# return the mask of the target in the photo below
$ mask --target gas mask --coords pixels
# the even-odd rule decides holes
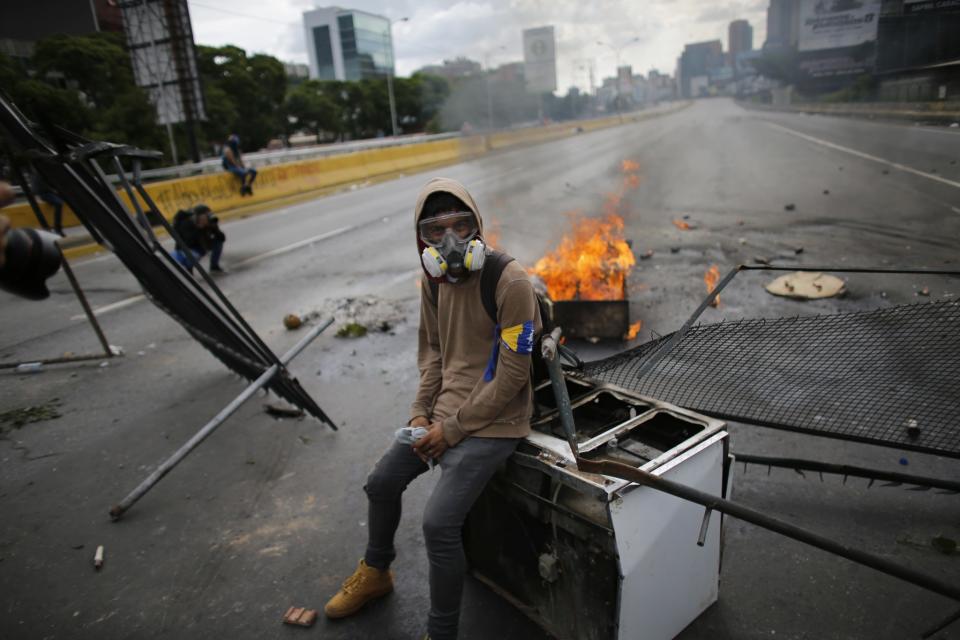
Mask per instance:
[[[423,220],[418,225],[419,238],[426,246],[421,255],[423,265],[428,274],[433,277],[451,276],[459,277],[465,272],[478,271],[482,269],[485,259],[485,247],[482,241],[476,238],[479,231],[476,217],[471,211],[446,213]]]

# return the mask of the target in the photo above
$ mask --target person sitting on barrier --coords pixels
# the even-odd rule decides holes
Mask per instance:
[[[241,196],[249,195],[253,196],[252,185],[257,175],[257,171],[253,168],[246,168],[242,158],[242,154],[240,148],[240,140],[238,134],[231,134],[227,140],[223,150],[222,163],[225,170],[235,175],[240,179],[241,187]]]
[[[531,354],[541,324],[536,294],[524,268],[507,255],[487,251],[482,238],[482,222],[474,200],[459,182],[435,177],[422,188],[415,209],[415,229],[422,266],[418,359],[420,382],[407,425],[427,432],[403,429],[406,439],[399,434],[368,476],[364,489],[368,497],[368,544],[357,569],[325,607],[326,616],[340,618],[353,614],[371,600],[393,591],[393,576],[389,568],[395,557],[394,538],[401,516],[401,496],[409,482],[429,469],[428,462],[437,462],[442,472],[424,511],[422,527],[429,564],[430,607],[427,638],[445,640],[457,637],[465,564],[461,530],[470,509],[499,465],[511,455],[522,438],[529,434],[532,411]]]
[[[209,272],[224,272],[220,264],[220,260],[226,235],[220,230],[217,217],[211,214],[211,209],[204,204],[199,204],[190,209],[178,211],[174,217],[172,225],[182,244],[178,243],[173,255],[179,263],[192,273],[193,265],[209,252],[210,258]]]

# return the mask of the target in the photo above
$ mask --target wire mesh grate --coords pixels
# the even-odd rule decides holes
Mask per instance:
[[[960,302],[936,301],[863,312],[791,318],[749,320],[694,326],[644,374],[641,370],[673,333],[611,357],[584,365],[584,375],[700,412],[730,420],[939,454],[960,458]]]

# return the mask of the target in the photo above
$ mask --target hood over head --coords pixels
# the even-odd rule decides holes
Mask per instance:
[[[473,212],[476,218],[479,231],[477,237],[483,239],[483,221],[475,201],[465,187],[458,181],[451,179],[439,177],[434,177],[427,182],[421,190],[415,206],[414,229],[417,245],[418,255],[427,247],[420,238],[418,230],[418,225],[425,212],[425,204],[431,195],[438,192],[447,193],[457,198]],[[424,268],[424,272],[430,280],[437,282],[445,282],[445,277],[437,278],[429,275]]]

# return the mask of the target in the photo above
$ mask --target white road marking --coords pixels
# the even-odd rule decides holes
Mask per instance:
[[[119,301],[93,309],[94,316],[97,316],[124,308],[145,299],[144,294],[138,294]],[[82,320],[86,318],[85,314],[71,316],[71,320]]]
[[[906,172],[960,189],[960,182],[951,180],[901,164],[846,147],[802,133],[775,123],[767,122],[767,125],[816,144],[888,166]]]
[[[360,225],[347,225],[349,226],[340,227],[306,239],[252,257],[235,264],[236,267],[244,266],[258,262],[268,258],[287,253],[316,242],[340,235],[357,228]]]
[[[337,228],[310,238],[251,257],[235,265],[237,267],[252,264],[271,257],[284,254],[310,244],[340,235],[356,228],[358,224],[344,227]],[[93,313],[97,316],[121,309],[146,299],[142,293],[94,309]],[[85,314],[73,315],[70,320],[81,320],[86,318]]]

